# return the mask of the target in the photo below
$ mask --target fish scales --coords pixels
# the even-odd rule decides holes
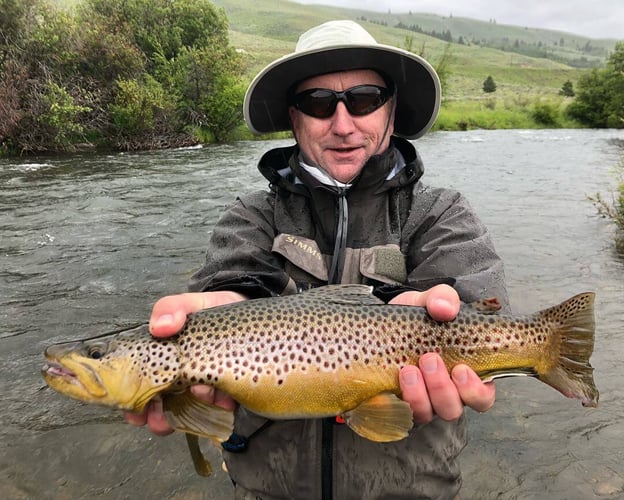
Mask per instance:
[[[429,352],[439,352],[449,371],[459,363],[467,364],[485,381],[501,376],[531,375],[552,386],[567,397],[579,399],[584,406],[597,406],[598,396],[589,359],[594,347],[594,293],[579,294],[561,304],[525,317],[494,314],[497,302],[490,299],[462,307],[455,321],[435,322],[422,307],[383,304],[363,285],[330,285],[296,295],[239,302],[190,314],[181,333],[167,339],[154,339],[146,329],[50,346],[44,352],[49,363],[42,369],[45,380],[53,389],[76,399],[140,412],[155,395],[162,395],[167,418],[173,427],[190,435],[201,435],[218,442],[228,438],[233,426],[232,413],[195,398],[187,389],[191,384],[204,383],[215,386],[252,411],[272,419],[307,418],[341,415],[353,430],[369,440],[385,442],[404,438],[413,424],[410,406],[400,399],[399,370]],[[197,442],[187,438],[199,473],[210,471],[209,464],[199,464]]]
[[[417,363],[420,356],[428,352],[440,352],[449,370],[458,363],[465,363],[479,373],[487,373],[508,368],[545,368],[554,362],[552,353],[558,338],[548,333],[557,325],[558,315],[511,317],[480,313],[470,308],[463,308],[454,322],[435,322],[423,309],[409,306],[383,306],[346,301],[331,302],[325,297],[302,294],[280,298],[280,309],[275,308],[272,300],[259,300],[233,304],[223,308],[206,310],[192,316],[179,340],[182,360],[182,378],[188,382],[212,384],[234,396],[237,401],[268,417],[293,418],[311,414],[319,416],[334,415],[354,407],[358,402],[384,391],[399,393],[398,372],[405,365]],[[559,316],[571,313],[568,306]],[[210,349],[200,343],[210,341]],[[322,394],[318,387],[329,387]]]

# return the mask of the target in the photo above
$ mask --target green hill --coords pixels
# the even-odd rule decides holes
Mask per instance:
[[[566,79],[575,83],[583,70],[577,66],[601,66],[615,44],[616,40],[597,40],[558,31],[510,26],[464,18],[449,17],[417,13],[381,13],[316,5],[305,5],[286,0],[214,0],[214,4],[224,8],[230,21],[231,41],[246,57],[248,76],[252,76],[270,61],[293,50],[298,36],[307,29],[330,19],[352,19],[362,24],[379,42],[407,48],[409,42],[413,51],[422,54],[435,65],[439,62],[450,38],[451,60],[445,97],[451,100],[483,99],[482,82],[490,74],[498,86],[497,97],[509,98],[556,95]],[[532,53],[545,56],[536,58]]]

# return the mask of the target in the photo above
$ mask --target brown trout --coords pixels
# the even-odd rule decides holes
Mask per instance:
[[[339,416],[359,435],[379,443],[405,438],[413,424],[410,406],[400,399],[398,372],[405,365],[416,364],[423,353],[439,352],[449,370],[459,363],[466,363],[486,381],[502,376],[533,375],[568,397],[579,399],[584,406],[597,407],[598,395],[589,361],[594,345],[594,293],[578,294],[561,304],[528,316],[517,317],[495,314],[496,300],[463,306],[454,322],[433,321],[424,308],[386,304],[371,294],[371,288],[363,285],[329,285],[296,295],[246,301],[207,309],[189,316],[182,332],[168,339],[156,339],[144,328],[111,336],[53,345],[44,351],[48,363],[41,371],[49,387],[78,400],[139,412],[156,394],[162,395],[167,418],[173,427],[191,435],[208,437],[217,443],[228,439],[233,428],[232,413],[194,398],[188,389],[191,384],[210,384],[222,390],[248,409],[271,420]],[[196,442],[189,439],[196,466],[200,467]]]

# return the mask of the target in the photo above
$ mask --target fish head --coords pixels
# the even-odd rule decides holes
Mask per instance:
[[[170,387],[178,378],[179,359],[176,344],[171,341],[154,339],[148,333],[141,335],[118,335],[113,337],[88,339],[80,341],[57,344],[48,347],[44,354],[48,363],[42,369],[43,378],[52,389],[67,396],[84,402],[98,404],[138,412],[142,410],[152,397]]]

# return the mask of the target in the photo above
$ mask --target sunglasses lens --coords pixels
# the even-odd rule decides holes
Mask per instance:
[[[312,90],[305,91],[295,96],[295,100],[297,108],[304,113],[313,117],[320,118],[328,118],[334,113],[338,100],[333,91],[322,89],[310,89]]]
[[[383,105],[388,100],[388,94],[385,88],[374,86],[358,86],[346,92],[347,104],[347,108],[352,115],[360,116],[371,113]]]
[[[321,119],[328,118],[334,114],[338,102],[342,101],[351,115],[357,116],[361,116],[369,114],[381,107],[387,102],[391,95],[388,89],[374,85],[360,85],[346,90],[342,92],[338,92],[327,89],[310,89],[295,95],[293,104],[302,112],[310,116]]]

